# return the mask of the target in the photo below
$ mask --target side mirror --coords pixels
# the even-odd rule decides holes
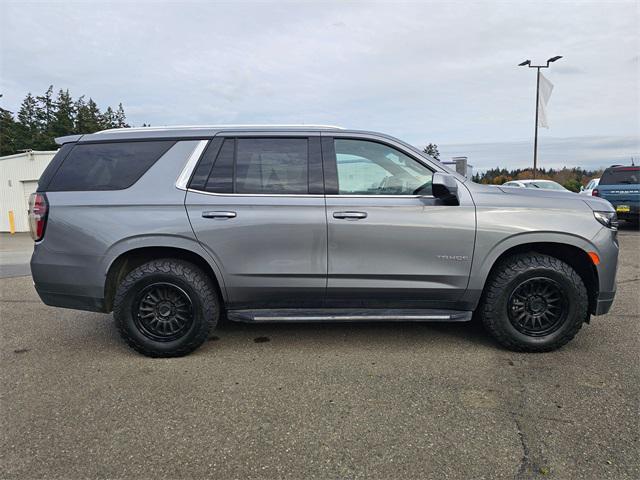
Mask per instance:
[[[585,189],[584,185],[583,187],[582,185],[580,188],[580,191],[584,191]]]
[[[434,197],[440,200],[444,205],[459,205],[458,192],[458,183],[454,176],[446,173],[437,172],[433,174],[432,183],[432,193]]]

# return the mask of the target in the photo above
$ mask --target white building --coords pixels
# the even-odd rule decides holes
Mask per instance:
[[[458,173],[470,179],[473,175],[473,166],[468,163],[468,158],[465,156],[460,156],[458,157],[452,157],[450,161],[442,161],[443,164],[452,167]]]
[[[23,153],[0,157],[0,231],[5,232],[10,231],[9,220],[9,211],[13,211],[15,220],[15,228],[17,232],[29,231],[28,218],[27,214],[29,197],[36,189],[38,180],[57,151],[31,151]]]

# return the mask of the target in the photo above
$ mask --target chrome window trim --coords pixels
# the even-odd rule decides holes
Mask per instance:
[[[223,193],[209,192],[201,190],[193,189],[190,188],[186,190],[189,192],[215,196],[226,197],[324,197],[324,194],[255,194],[233,193]]]
[[[365,195],[335,194],[329,194],[325,196],[328,198],[436,198],[431,195],[374,195],[376,194],[369,195]]]
[[[310,197],[317,198],[315,197],[338,198],[421,198],[432,199],[436,197],[429,195],[340,195],[332,194],[328,195],[322,194],[255,194],[233,193],[218,193],[188,188],[186,191],[194,193],[223,197]]]
[[[175,183],[176,188],[186,191],[188,188],[188,184],[197,163],[208,144],[210,140],[199,140],[186,162],[182,170]]]

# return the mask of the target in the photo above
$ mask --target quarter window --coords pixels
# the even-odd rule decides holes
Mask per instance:
[[[136,182],[170,147],[174,145],[176,141],[140,141],[136,142],[118,142],[75,145],[53,177],[47,189],[53,191],[80,191],[103,190],[116,190],[128,188]]]
[[[350,139],[336,139],[335,143],[338,183],[338,193],[343,195],[431,195],[432,171],[412,158],[392,147],[375,142]]]
[[[220,193],[233,193],[233,173],[234,151],[235,139],[225,139],[225,140],[216,158],[206,183],[205,190],[209,192]]]

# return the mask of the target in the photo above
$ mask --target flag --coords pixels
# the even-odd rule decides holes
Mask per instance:
[[[540,74],[538,107],[539,108],[538,121],[538,126],[540,127],[549,128],[548,124],[547,115],[547,104],[553,90],[553,85],[541,72]]]

